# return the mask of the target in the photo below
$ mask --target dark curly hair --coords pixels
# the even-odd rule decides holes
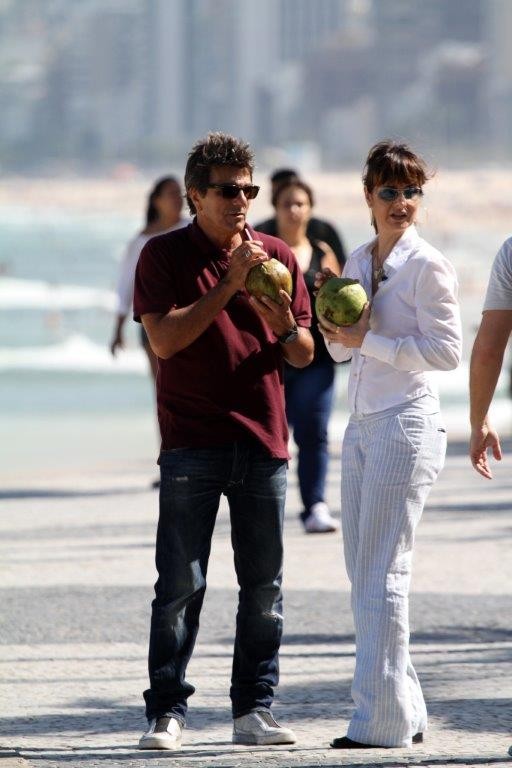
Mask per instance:
[[[202,194],[206,193],[210,179],[210,168],[217,166],[227,166],[248,169],[252,178],[254,167],[254,154],[248,143],[222,132],[212,132],[196,143],[189,154],[185,172],[185,186],[188,205],[191,213],[195,215],[196,211],[194,204],[189,195],[189,189],[195,189]]]

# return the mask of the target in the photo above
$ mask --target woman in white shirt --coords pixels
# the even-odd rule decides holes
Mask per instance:
[[[123,328],[127,317],[132,312],[135,272],[140,252],[148,240],[157,235],[177,229],[188,224],[189,220],[181,216],[183,205],[183,196],[179,182],[175,177],[166,176],[156,182],[149,194],[147,203],[145,228],[128,243],[121,263],[117,287],[118,306],[113,336],[110,346],[111,352],[114,356],[119,348],[124,346]],[[141,325],[141,341],[150,363],[152,375],[156,376],[157,361],[144,331]]]
[[[427,725],[427,714],[421,688],[409,655],[408,597],[414,536],[426,498],[444,463],[447,436],[440,413],[438,396],[429,371],[456,369],[461,357],[461,331],[455,270],[443,255],[419,236],[414,225],[428,175],[424,162],[406,145],[383,140],[370,150],[363,177],[364,191],[376,237],[352,253],[342,275],[360,280],[371,300],[356,325],[339,328],[320,317],[321,329],[332,357],[337,361],[351,360],[349,392],[351,415],[344,437],[342,452],[342,522],[346,565],[352,588],[352,605],[356,635],[356,665],[351,693],[356,707],[346,735],[333,740],[332,748],[406,747],[422,741]],[[317,286],[330,276],[325,269],[317,277]]]

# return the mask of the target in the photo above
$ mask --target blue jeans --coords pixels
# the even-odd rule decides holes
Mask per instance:
[[[159,518],[156,547],[156,563],[158,575],[152,609],[149,656],[150,688],[144,692],[147,719],[169,715],[184,723],[187,709],[187,698],[196,690],[185,679],[187,665],[193,652],[206,585],[207,568],[213,531],[221,495],[225,493],[230,507],[231,534],[236,574],[240,588],[230,694],[234,718],[238,717],[257,707],[270,707],[279,675],[278,654],[282,633],[282,595],[283,525],[287,461],[280,459],[273,459],[256,443],[237,442],[211,449],[177,449],[163,452],[160,459],[161,477]]]
[[[328,422],[332,409],[334,389],[334,366],[329,361],[325,364],[314,364],[302,369],[296,369],[287,365],[285,371],[285,387],[286,413],[289,425],[293,428],[293,438],[298,447],[298,475],[300,491],[305,510],[309,512],[313,504],[325,500],[325,488],[328,466]]]

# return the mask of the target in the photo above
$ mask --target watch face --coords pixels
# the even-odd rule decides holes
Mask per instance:
[[[298,331],[296,327],[295,329],[293,329],[287,333],[282,335],[279,339],[280,342],[285,344],[294,341],[298,336]]]

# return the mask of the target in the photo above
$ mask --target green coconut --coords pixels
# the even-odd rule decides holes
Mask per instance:
[[[366,292],[358,280],[347,278],[331,277],[323,284],[316,295],[315,308],[318,317],[322,317],[338,326],[350,326],[358,321],[368,300]]]
[[[282,289],[291,296],[293,286],[291,274],[285,265],[274,257],[255,266],[247,274],[245,285],[248,292],[260,300],[263,295],[267,296],[277,303],[282,304],[282,299],[278,292]]]

